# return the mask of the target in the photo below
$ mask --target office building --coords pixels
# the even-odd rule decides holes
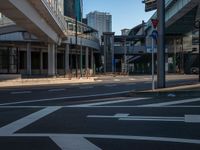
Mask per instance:
[[[64,0],[64,15],[72,18],[76,18],[76,16],[78,21],[82,21],[83,11],[83,1],[81,0]]]
[[[87,17],[87,21],[88,25],[89,26],[95,29],[99,32],[99,39],[103,34],[105,32],[112,32],[112,16],[111,14],[106,12],[102,12],[94,11],[95,12],[91,12],[85,17]]]

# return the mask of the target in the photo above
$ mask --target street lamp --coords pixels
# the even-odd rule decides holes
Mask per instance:
[[[200,19],[199,19],[195,21],[195,28],[197,28],[199,32],[199,39],[198,41],[199,45],[199,83],[200,81]]]
[[[92,29],[87,30],[82,32],[83,33],[78,34],[78,25],[77,16],[75,20],[76,21],[75,24],[75,40],[76,50],[78,46],[78,36],[83,35],[90,34],[91,33],[98,32],[96,30]],[[82,42],[82,38],[81,36],[80,43],[81,48],[80,51],[80,75],[82,78],[83,74],[83,68],[82,70],[83,66],[83,61],[82,63],[83,58],[82,60],[83,54]],[[77,54],[76,56],[76,78],[78,75],[78,71],[77,68],[78,70],[77,59]]]

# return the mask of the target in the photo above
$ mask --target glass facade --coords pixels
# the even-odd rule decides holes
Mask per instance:
[[[76,18],[77,16],[77,20],[81,22],[82,21],[83,11],[83,1],[81,0],[64,0],[64,15],[72,18]]]
[[[109,13],[103,12],[93,11],[95,12],[91,12],[85,17],[87,17],[87,21],[88,25],[89,26],[95,29],[99,32],[99,40],[103,34],[103,32],[112,32],[112,15]]]

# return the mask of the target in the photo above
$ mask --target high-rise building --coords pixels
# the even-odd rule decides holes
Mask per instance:
[[[58,10],[62,13],[60,14],[64,14],[64,0],[58,0]]]
[[[62,14],[64,14],[64,6],[63,8],[64,5],[63,4],[64,0],[48,0],[49,4],[50,2],[51,4],[55,10],[54,11],[56,10],[57,11],[58,11]]]
[[[71,17],[72,18],[77,18],[78,21],[82,21],[83,11],[83,1],[81,0],[64,0],[64,15],[67,16]]]
[[[94,11],[95,12],[91,12],[85,17],[87,17],[87,21],[88,25],[89,26],[95,29],[99,32],[99,39],[103,34],[103,32],[112,32],[112,16],[111,14],[106,12],[102,12]]]

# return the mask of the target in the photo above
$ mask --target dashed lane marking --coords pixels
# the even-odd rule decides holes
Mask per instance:
[[[15,102],[1,103],[0,106],[11,105],[22,104],[29,103],[40,102],[51,101],[55,101],[67,99],[71,99],[82,98],[86,98],[91,97],[89,98],[93,97],[104,96],[108,96],[122,94],[126,94],[131,92],[135,90],[130,90],[128,91],[123,91],[119,92],[107,93],[98,94],[86,95],[75,96],[59,97],[52,98],[40,99],[31,100],[21,101]]]
[[[132,98],[130,99],[125,99],[112,101],[100,102],[94,103],[84,104],[74,105],[69,107],[87,107],[96,106],[110,104],[120,103],[127,102],[136,101],[148,99],[150,98]]]
[[[91,89],[95,87],[93,86],[82,86],[84,87],[79,87],[79,89]]]
[[[174,101],[168,102],[157,103],[142,105],[139,106],[143,107],[156,107],[165,106],[172,105],[181,104],[193,102],[197,102],[200,101],[200,98],[195,98],[191,99],[187,99]]]
[[[118,79],[114,79],[114,81],[117,81],[118,82],[122,80]]]
[[[17,133],[19,134],[14,134],[11,136],[16,137],[45,137],[60,136],[64,137],[62,136],[75,137],[73,136],[88,138],[92,138],[107,139],[111,139],[128,140],[136,140],[151,141],[166,142],[179,143],[196,144],[200,144],[200,139],[187,139],[183,138],[167,137],[161,137],[145,136],[141,136],[123,135],[110,135],[102,134],[104,135],[98,134],[21,134]],[[72,143],[76,143],[76,141],[75,141]]]
[[[103,86],[107,87],[114,87],[118,85],[115,84],[108,84]]]
[[[52,89],[48,90],[48,92],[54,92],[65,91],[65,89]]]
[[[29,94],[33,92],[30,91],[20,91],[16,92],[11,92],[10,94],[14,95],[19,94]]]

